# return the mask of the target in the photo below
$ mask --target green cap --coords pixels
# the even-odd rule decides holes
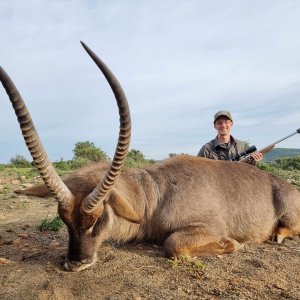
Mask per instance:
[[[231,116],[230,112],[221,110],[222,111],[218,111],[214,116],[214,122],[215,124],[216,119],[222,116],[224,116],[231,120],[233,122],[232,116]]]

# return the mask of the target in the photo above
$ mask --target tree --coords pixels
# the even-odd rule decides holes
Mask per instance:
[[[133,149],[129,151],[125,161],[125,165],[128,167],[142,167],[148,164],[152,164],[156,161],[146,159],[144,155],[141,151],[134,149]]]
[[[135,161],[145,161],[145,159],[144,155],[141,151],[134,149],[133,149],[129,151],[127,157],[129,159],[131,159]]]
[[[75,148],[73,149],[74,157],[75,160],[84,158],[95,162],[99,161],[108,160],[108,157],[106,153],[99,148],[97,148],[94,144],[94,143],[87,141],[83,142],[78,142],[75,144]]]

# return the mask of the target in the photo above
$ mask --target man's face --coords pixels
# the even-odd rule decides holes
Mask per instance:
[[[231,120],[224,116],[223,118],[222,116],[218,118],[217,119],[214,124],[214,128],[218,131],[218,135],[224,136],[225,135],[229,135],[230,133],[230,131],[233,125],[233,122]]]

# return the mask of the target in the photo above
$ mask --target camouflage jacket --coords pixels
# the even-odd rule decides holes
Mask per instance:
[[[231,136],[230,138],[230,142],[228,143],[219,143],[217,139],[217,137],[204,145],[200,150],[197,156],[201,157],[205,157],[210,159],[221,160],[230,160],[238,154],[243,152],[247,149],[247,145],[246,142],[235,139]]]

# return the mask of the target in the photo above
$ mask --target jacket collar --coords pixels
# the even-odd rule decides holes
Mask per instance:
[[[223,143],[219,143],[218,138],[217,136],[212,142],[213,142],[212,144],[213,148],[215,148],[219,146],[220,147],[223,147],[221,146],[222,144]],[[232,137],[234,136],[230,135],[230,145],[236,145],[236,140]]]

